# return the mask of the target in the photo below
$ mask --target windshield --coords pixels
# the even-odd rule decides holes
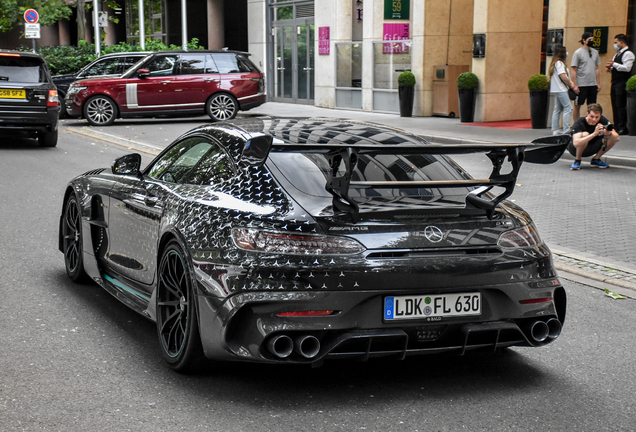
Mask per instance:
[[[0,56],[0,83],[5,82],[36,83],[46,82],[46,75],[43,62],[40,59],[31,57],[10,57]]]
[[[433,155],[403,155],[381,154],[376,156],[364,155],[359,155],[359,161],[352,175],[352,181],[384,182],[389,181],[432,181],[466,179],[470,178],[451,160],[445,156]],[[330,171],[328,160],[325,155],[312,153],[277,153],[271,152],[269,158],[293,187],[306,194],[321,197],[331,197],[330,193],[325,190]],[[350,188],[350,197],[430,196],[441,194],[437,188],[415,188],[384,188],[380,189],[366,188]],[[466,188],[449,188],[444,191],[444,195],[456,195],[465,196],[468,192]],[[341,167],[338,175],[345,174]]]

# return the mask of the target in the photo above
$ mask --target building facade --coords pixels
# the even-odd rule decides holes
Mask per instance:
[[[634,0],[607,0],[593,9],[587,0],[247,0],[249,49],[266,74],[270,100],[312,104],[322,107],[393,113],[398,113],[397,76],[404,70],[411,70],[417,79],[414,116],[458,115],[452,110],[456,93],[454,81],[458,73],[472,70],[479,78],[475,121],[504,121],[530,118],[528,80],[533,74],[545,72],[555,45],[564,44],[572,57],[584,31],[593,30],[601,57],[601,90],[599,101],[611,118],[610,76],[602,66],[614,55],[613,38],[617,33],[633,34]]]

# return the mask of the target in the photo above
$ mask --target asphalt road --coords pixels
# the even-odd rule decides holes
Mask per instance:
[[[63,189],[71,177],[97,167],[105,167],[129,149],[62,132],[57,149],[38,148],[34,141],[0,138],[0,402],[0,431],[358,431],[563,430],[600,431],[635,430],[636,406],[634,399],[636,312],[635,300],[611,300],[592,287],[564,281],[570,299],[563,335],[554,343],[540,349],[514,348],[501,353],[453,357],[421,357],[404,361],[328,362],[321,368],[281,367],[235,363],[212,364],[209,372],[198,376],[182,376],[171,371],[161,360],[153,324],[129,310],[95,284],[77,285],[66,279],[62,255],[57,249],[57,232]]]

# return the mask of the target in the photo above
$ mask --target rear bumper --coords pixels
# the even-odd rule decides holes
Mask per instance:
[[[36,131],[46,131],[48,132],[57,130],[59,113],[59,107],[49,107],[45,110],[14,110],[8,111],[0,109],[0,129],[13,130]]]
[[[239,99],[240,109],[242,111],[246,111],[257,107],[263,104],[268,100],[265,94],[259,94],[257,95]]]

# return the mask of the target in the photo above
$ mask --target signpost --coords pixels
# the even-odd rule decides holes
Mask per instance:
[[[33,47],[33,52],[36,53],[36,46],[35,39],[40,39],[40,32],[39,15],[37,11],[33,9],[29,9],[24,12],[25,26],[25,38],[29,38],[32,39]]]

